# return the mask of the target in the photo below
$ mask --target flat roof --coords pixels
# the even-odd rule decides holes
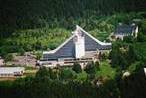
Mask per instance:
[[[0,67],[0,74],[14,74],[12,73],[17,72],[24,71],[26,69],[23,67]]]

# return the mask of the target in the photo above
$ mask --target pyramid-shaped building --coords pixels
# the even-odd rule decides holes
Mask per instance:
[[[41,60],[39,62],[40,65],[51,66],[56,66],[57,64],[64,65],[71,65],[75,62],[85,63],[86,62],[91,61],[95,59],[97,59],[99,51],[100,52],[102,52],[111,50],[111,43],[105,43],[100,41],[94,37],[84,30],[79,26],[77,24],[76,29],[76,30],[72,32],[72,36],[69,38],[67,40],[54,50],[47,52],[43,52],[43,56]]]

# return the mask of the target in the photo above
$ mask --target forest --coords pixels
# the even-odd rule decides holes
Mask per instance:
[[[143,73],[143,69],[141,69],[141,68],[128,77],[122,77],[121,72],[122,71],[118,71],[118,74],[116,75],[114,79],[108,79],[104,77],[94,78],[95,73],[94,72],[92,67],[91,66],[89,70],[87,67],[85,71],[88,73],[87,79],[80,81],[78,81],[76,76],[77,74],[82,72],[78,70],[81,68],[76,68],[75,72],[70,70],[71,69],[63,69],[58,66],[54,69],[47,69],[44,67],[40,68],[40,70],[36,73],[35,77],[29,76],[28,76],[24,78],[19,78],[14,81],[0,81],[0,97],[3,98],[28,98],[26,97],[33,98],[69,98],[67,97],[74,98],[124,98],[144,98],[145,94],[144,92],[146,89],[146,85],[145,74]],[[98,81],[102,81],[102,84],[98,85],[96,84],[101,82]]]
[[[116,27],[120,22],[126,24],[136,23],[140,27],[137,39],[130,36],[126,37],[125,36],[123,41],[119,40],[112,42],[112,51],[107,55],[102,56],[100,64],[91,62],[88,65],[83,71],[78,64],[74,64],[73,68],[61,68],[58,66],[54,69],[48,69],[43,67],[37,72],[35,76],[28,76],[24,78],[19,78],[14,81],[0,81],[0,98],[67,98],[132,98],[144,98],[146,89],[146,79],[143,70],[146,65],[146,0],[4,0],[0,0],[0,55],[5,59],[11,57],[10,53],[22,53],[30,51],[39,51],[50,50],[54,49],[71,35],[71,32],[75,29],[75,25],[79,25],[95,37],[102,41],[109,41],[108,37],[113,31],[114,33]],[[132,74],[128,77],[122,77],[123,72],[129,71]],[[99,86],[97,85],[98,81],[103,83]]]
[[[14,1],[8,0],[0,1],[0,54],[2,55],[8,53],[26,51],[41,50],[54,49],[67,38],[71,35],[71,31],[75,29],[75,25],[79,25],[91,33],[102,41],[106,40],[110,33],[114,31],[116,25],[120,22],[129,24],[133,22],[133,19],[141,19],[142,24],[144,24],[146,20],[144,20],[146,15],[145,10],[146,5],[145,0],[124,0],[120,1],[114,0],[108,1],[110,0],[73,0],[75,1],[69,0],[36,0],[30,0],[32,1],[24,0],[23,1],[17,0]]]
[[[10,0],[6,0],[4,1],[0,1],[1,8],[0,9],[1,14],[0,15],[0,30],[3,31],[2,35],[0,35],[7,36],[10,34],[5,34],[4,35],[4,31],[8,31],[12,32],[13,30],[18,29],[39,28],[49,24],[50,27],[56,27],[55,22],[59,21],[60,22],[64,22],[64,23],[70,20],[75,20],[80,18],[84,18],[86,19],[92,16],[104,16],[111,15],[118,12],[118,13],[127,12],[125,13],[134,12],[145,11],[145,5],[146,7],[145,0],[124,0],[120,1],[114,0],[88,0],[73,0],[75,1],[69,0],[40,0],[32,0],[30,1],[26,0],[20,1],[16,0],[12,1]],[[63,27],[65,26],[63,25],[59,25]]]

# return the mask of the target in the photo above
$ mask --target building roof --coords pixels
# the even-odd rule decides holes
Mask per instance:
[[[15,72],[19,72],[24,71],[24,67],[0,67],[0,74],[13,74]]]
[[[119,24],[116,29],[114,33],[117,34],[125,35],[126,34],[133,34],[131,33],[135,32],[135,30],[137,26],[135,24],[129,25],[123,24]]]
[[[52,60],[59,58],[64,58],[68,57],[73,58],[75,57],[74,53],[75,55],[75,46],[74,41],[73,39],[75,35],[73,34],[72,36],[63,43],[57,48],[54,50],[48,52],[44,52],[43,54],[43,58],[49,59]],[[106,43],[102,42],[95,38],[87,32],[80,27],[78,26],[75,27],[82,32],[83,35],[84,33],[85,41],[85,51],[96,51],[97,49],[100,50],[104,50],[111,49],[111,43]]]

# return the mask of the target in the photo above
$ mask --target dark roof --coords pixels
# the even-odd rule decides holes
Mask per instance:
[[[130,34],[134,32],[137,26],[136,25],[132,25],[120,24],[122,25],[118,25],[114,33],[117,34]]]
[[[111,45],[101,45],[94,40],[90,37],[87,35],[85,35],[85,51],[96,51],[97,49],[102,50],[104,50],[111,49]]]
[[[71,40],[62,47],[56,52],[52,54],[45,54],[44,53],[43,58],[53,59],[62,58],[70,57],[73,58],[71,57],[75,58],[74,57],[75,46],[73,42],[73,37]]]
[[[70,58],[68,57],[73,58],[75,57],[74,53],[75,55],[75,45],[73,41],[73,38],[61,48],[55,53],[51,54],[45,54],[44,53],[43,58],[51,59],[52,61],[52,59],[63,58]],[[96,51],[97,49],[102,50],[104,50],[111,49],[111,45],[103,45],[105,46],[101,45],[91,38],[89,36],[85,35],[85,51]]]

